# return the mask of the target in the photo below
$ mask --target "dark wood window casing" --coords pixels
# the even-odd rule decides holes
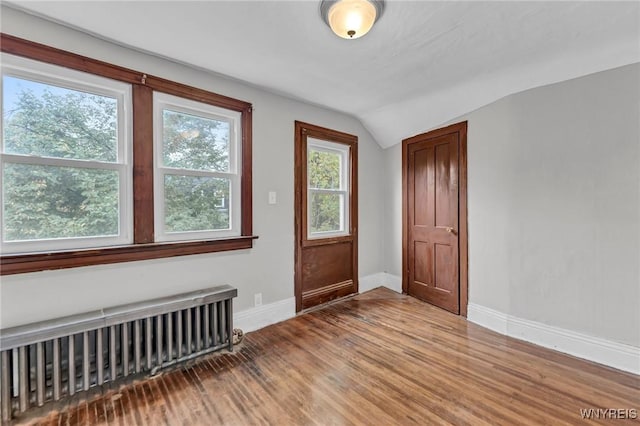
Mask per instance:
[[[64,67],[132,84],[133,121],[133,245],[101,247],[89,249],[4,255],[0,256],[0,274],[5,275],[92,265],[114,263],[251,248],[256,237],[252,235],[252,105],[246,102],[86,57],[5,34],[0,32],[0,51],[9,54]],[[241,112],[242,141],[242,156],[239,160],[241,165],[241,236],[210,240],[154,243],[153,155],[153,91],[165,93],[235,111]]]

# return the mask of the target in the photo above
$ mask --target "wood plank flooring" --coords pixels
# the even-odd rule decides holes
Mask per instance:
[[[559,425],[584,424],[579,410],[593,408],[640,409],[640,376],[628,374],[499,335],[418,300],[380,288],[246,335],[234,352],[209,356],[189,366],[113,390],[108,390],[88,401],[75,400],[64,409],[26,422],[41,425],[111,424],[120,425],[411,425],[445,424],[464,425]],[[588,423],[639,424],[639,419],[601,420]]]

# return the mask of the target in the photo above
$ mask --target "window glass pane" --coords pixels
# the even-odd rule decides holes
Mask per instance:
[[[322,193],[311,191],[309,195],[309,228],[311,233],[324,232],[340,232],[344,230],[344,226],[342,222],[342,216],[344,201],[344,194]]]
[[[5,153],[113,162],[117,161],[117,99],[60,87],[9,76],[3,76],[3,137]]]
[[[117,171],[63,167],[5,163],[3,171],[3,191],[4,233],[5,241],[10,241],[118,235],[119,227],[119,183]]]
[[[167,232],[205,231],[230,229],[229,208],[230,180],[221,178],[168,175],[165,175],[165,224]]]
[[[223,172],[229,172],[229,152],[230,126],[229,122],[211,119],[165,109],[163,113],[163,164],[168,167]]]
[[[341,163],[342,155],[337,152],[330,152],[314,150],[312,147],[309,147],[308,156],[308,180],[309,188],[322,189],[341,189]]]

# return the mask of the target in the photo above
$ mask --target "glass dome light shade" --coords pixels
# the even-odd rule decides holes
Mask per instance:
[[[355,39],[364,36],[372,27],[376,20],[377,11],[375,6],[369,0],[340,0],[331,6],[327,14],[327,20],[330,27],[334,33],[340,37],[347,39]]]

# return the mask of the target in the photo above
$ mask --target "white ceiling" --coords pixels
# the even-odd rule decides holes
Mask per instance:
[[[343,40],[333,35],[319,17],[319,1],[75,1],[13,1],[15,6],[126,45],[234,77],[285,95],[348,113],[359,118],[382,147],[389,147],[409,136],[426,131],[507,95],[538,86],[640,61],[640,2],[466,2],[388,1],[383,16],[367,36],[356,40]]]

